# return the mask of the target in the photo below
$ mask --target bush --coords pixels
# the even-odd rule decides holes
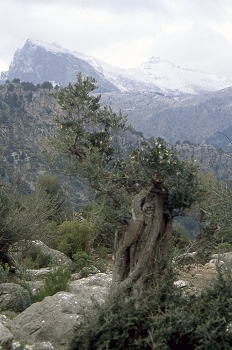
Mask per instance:
[[[10,266],[8,264],[4,264],[2,267],[0,264],[0,279],[1,283],[7,283],[9,278],[10,272]]]
[[[46,276],[45,281],[44,287],[40,290],[36,296],[32,298],[32,302],[39,302],[43,300],[46,296],[51,296],[55,294],[60,291],[66,291],[67,289],[68,283],[71,276],[71,272],[68,270],[63,268],[63,267],[59,267],[53,271]]]
[[[88,226],[84,223],[75,221],[71,222],[72,221],[65,221],[59,226],[57,234],[56,239],[58,245],[58,249],[64,253],[70,258],[72,259],[73,255],[78,251],[89,251],[90,247],[91,239],[91,231]]]
[[[228,242],[222,242],[224,243],[219,243],[215,250],[215,253],[222,254],[228,252],[232,252],[232,244]]]
[[[174,222],[172,231],[173,241],[173,245],[174,249],[182,250],[183,249],[190,243],[189,239],[187,235],[187,233],[184,226],[177,222]]]
[[[101,306],[96,306],[95,311],[91,310],[91,315],[86,315],[85,319],[81,325],[77,327],[74,338],[70,346],[71,350],[86,349],[98,350],[115,349],[121,350],[128,349],[137,349],[146,350],[155,349],[159,350],[180,349],[216,350],[223,349],[231,349],[232,345],[231,319],[232,309],[232,279],[230,272],[224,276],[226,272],[218,271],[218,277],[212,286],[204,291],[199,295],[184,295],[181,290],[173,286],[171,272],[166,273],[156,286],[147,291],[142,300],[138,300],[135,298],[126,299],[121,296],[113,299]]]
[[[78,251],[74,254],[73,255],[73,259],[75,268],[79,271],[85,267],[89,267],[93,265],[94,263],[94,262],[93,258],[88,255],[85,251]]]
[[[38,269],[46,267],[53,263],[52,258],[53,257],[49,254],[46,254],[42,253],[41,248],[37,246],[31,245],[33,246],[28,247],[23,251],[22,258],[23,259],[22,263],[24,266],[25,267],[29,269]]]

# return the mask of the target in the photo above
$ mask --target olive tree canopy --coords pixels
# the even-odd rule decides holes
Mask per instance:
[[[155,281],[158,276],[157,264],[160,257],[165,257],[170,252],[172,219],[175,215],[179,215],[195,201],[198,195],[197,167],[192,163],[179,160],[172,150],[167,148],[162,139],[141,140],[139,146],[132,150],[125,150],[120,143],[124,134],[128,133],[129,128],[126,123],[126,117],[119,113],[114,113],[110,107],[100,107],[100,96],[92,93],[96,89],[95,80],[91,78],[83,78],[80,73],[74,85],[69,84],[67,88],[62,88],[54,95],[61,109],[54,115],[57,127],[53,135],[46,143],[51,165],[63,173],[75,177],[90,187],[95,198],[105,216],[105,220],[113,225],[115,233],[115,266],[113,276],[112,291],[130,290],[137,286],[144,286],[145,281],[149,276],[149,281]]]

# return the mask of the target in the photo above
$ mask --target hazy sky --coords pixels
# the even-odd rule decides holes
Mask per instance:
[[[31,37],[52,43],[55,42],[70,50],[74,50],[88,54],[103,60],[117,67],[124,68],[134,67],[147,60],[152,56],[168,60],[182,67],[189,68],[232,78],[232,0],[53,0],[0,0],[0,71],[7,70],[16,50],[22,47],[27,39]]]

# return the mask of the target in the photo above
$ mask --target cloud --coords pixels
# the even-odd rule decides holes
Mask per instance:
[[[177,64],[206,71],[212,73],[227,75],[232,77],[232,69],[229,65],[227,57],[231,57],[232,39],[231,35],[232,27],[231,21],[232,11],[231,0],[177,0],[173,1],[167,0],[81,0],[6,0],[0,0],[1,11],[0,16],[0,29],[1,33],[0,52],[0,71],[10,63],[17,48],[22,47],[28,37],[34,37],[49,42],[55,42],[68,49],[82,52],[99,58],[118,67],[132,67],[138,65],[152,56],[157,56],[172,61]]]

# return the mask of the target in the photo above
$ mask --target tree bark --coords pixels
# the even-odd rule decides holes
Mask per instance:
[[[115,263],[113,275],[113,280],[111,290],[111,295],[122,291],[142,290],[144,286],[146,277],[150,283],[156,281],[158,277],[158,260],[165,257],[169,254],[171,246],[171,237],[172,221],[164,211],[165,200],[165,196],[154,188],[145,195],[140,194],[140,198],[133,203],[132,210],[132,216],[121,237],[115,240]]]

